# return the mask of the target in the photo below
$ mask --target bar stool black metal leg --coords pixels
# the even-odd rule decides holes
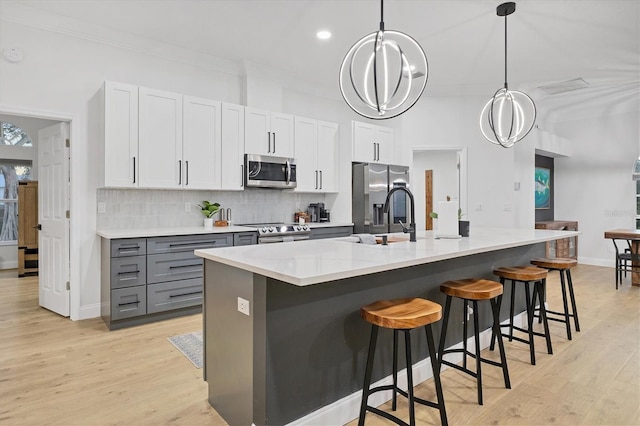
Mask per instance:
[[[468,313],[468,301],[464,298],[463,322],[463,367],[467,369],[467,357],[468,345],[467,341],[468,329],[468,321],[467,317]]]
[[[534,284],[534,293],[536,288],[538,289],[537,293],[537,297],[539,302],[539,306],[540,318],[543,323],[546,342],[548,354],[553,354],[549,328],[545,305],[541,295],[543,294],[546,286],[546,278]],[[533,305],[535,306],[536,301],[534,296]]]
[[[511,292],[510,307],[509,330],[509,342],[513,341],[513,328],[514,326],[513,321],[514,315],[515,293],[515,281],[511,279]],[[504,278],[501,278],[501,282],[505,283],[504,282]]]
[[[441,331],[439,347],[438,352],[438,374],[441,370],[442,361],[443,357],[443,354],[445,346],[445,341],[447,328],[450,311],[451,301],[451,296],[447,296],[445,302],[444,315],[442,327]]]
[[[404,330],[405,344],[406,361],[407,369],[407,387],[408,399],[410,418],[410,426],[415,426],[416,422],[415,421],[414,393],[413,386],[412,363],[411,353],[410,334],[410,330]]]
[[[446,426],[448,425],[442,388],[440,378],[440,367],[435,348],[435,344],[431,327],[431,323],[425,326],[427,341],[432,368],[437,398],[438,407],[440,414],[442,426]]]
[[[564,312],[564,316],[566,325],[567,335],[568,340],[572,340],[570,319],[568,307],[566,285],[565,278],[562,270],[559,271],[561,282],[561,287],[563,299]]]
[[[363,392],[360,412],[358,426],[364,426],[364,421],[367,409],[369,392],[370,387],[376,343],[377,343],[378,326],[372,325],[369,347],[366,366],[365,371],[365,376],[363,388]]]
[[[541,296],[539,293],[540,301],[541,305],[545,303],[546,301],[546,284],[542,289],[542,291]],[[539,315],[538,320],[539,325],[541,322],[542,324],[542,319]],[[546,282],[546,278],[545,280],[545,284]]]
[[[398,357],[398,330],[393,329],[393,379],[392,402],[392,411],[396,411],[397,405],[397,389],[398,383],[397,385]]]
[[[498,334],[498,343],[500,354],[504,380],[506,388],[511,389],[505,350],[501,334]],[[496,298],[490,300],[493,316],[493,327],[495,332],[499,333],[500,330],[499,315],[502,298],[502,294]]]
[[[525,286],[525,293],[527,316],[528,332],[530,352],[530,356],[531,364],[534,365],[536,364],[535,359],[534,336],[533,332],[534,314],[534,304],[531,303],[529,281],[524,282]],[[535,301],[535,284],[533,296]]]
[[[569,293],[572,306],[572,309],[574,320],[576,331],[580,331],[578,316],[578,315],[575,298],[570,270],[568,269],[567,268],[566,273],[568,284]]]
[[[478,310],[477,301],[473,300],[473,308],[474,330],[475,351],[476,367],[477,382],[478,392],[478,404],[483,405],[481,363],[480,345],[479,338],[479,331]],[[498,336],[500,343],[501,339],[501,336]],[[464,336],[464,337],[466,341],[466,336]],[[466,352],[465,357],[466,359]]]

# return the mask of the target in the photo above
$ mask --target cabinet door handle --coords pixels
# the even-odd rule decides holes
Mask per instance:
[[[315,189],[318,189],[318,172],[316,169],[315,174]]]
[[[202,266],[201,262],[196,264],[180,265],[173,265],[169,266],[170,271],[172,269],[186,268],[191,267],[197,267],[201,268]]]
[[[140,301],[134,301],[136,302],[120,303],[119,302],[118,306],[125,306],[132,305],[136,305],[140,303]]]
[[[169,298],[173,298],[177,297],[188,296],[200,294],[202,294],[202,291],[195,291],[197,292],[183,293],[184,294],[169,295]]]
[[[376,143],[377,149],[377,160],[380,161],[380,144],[378,143]]]
[[[241,174],[240,187],[243,187],[244,185],[244,166],[242,165],[240,165],[241,170]]]
[[[123,272],[118,272],[118,275],[135,274],[139,273],[140,271],[141,270],[137,270],[133,271]]]
[[[185,161],[186,171],[186,179],[185,186],[188,186],[189,182],[189,164],[188,160]]]
[[[268,153],[271,153],[271,132],[267,132],[268,134],[268,139],[267,137],[268,145]]]
[[[373,161],[376,161],[376,144],[374,141],[373,146]]]
[[[273,153],[277,152],[276,151],[276,134],[275,132],[271,133],[273,134]]]
[[[319,172],[320,180],[319,189],[322,189],[323,187],[323,177],[322,173],[324,172],[320,171]]]
[[[179,180],[178,185],[181,185],[182,183],[182,161],[180,160],[178,161],[179,169]]]
[[[135,185],[136,181],[136,157],[133,157],[133,182]]]

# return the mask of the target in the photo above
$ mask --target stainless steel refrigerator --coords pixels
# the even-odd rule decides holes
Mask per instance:
[[[409,189],[409,167],[367,163],[352,163],[352,218],[355,233],[369,233],[374,234],[378,233],[401,232],[402,228],[398,222],[402,221],[405,225],[408,223],[409,199],[404,192],[397,192],[392,196],[389,213],[385,214],[383,210],[387,194],[394,187],[402,186]]]

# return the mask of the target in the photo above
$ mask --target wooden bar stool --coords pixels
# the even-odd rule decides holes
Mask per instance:
[[[408,402],[411,426],[416,425],[414,402],[439,409],[442,425],[448,425],[439,373],[440,369],[431,328],[431,324],[440,320],[442,316],[442,307],[437,303],[419,298],[405,298],[407,299],[383,300],[372,303],[361,308],[361,317],[372,325],[365,375],[361,407],[358,425],[363,426],[367,410],[401,425],[407,425],[407,423],[395,416],[379,409],[368,405],[368,397],[375,392],[387,390],[393,390],[392,403],[392,410],[396,411],[396,397],[398,393],[408,398]],[[437,403],[413,396],[413,383],[411,353],[410,330],[425,326],[428,347],[433,373],[437,397]],[[376,343],[379,327],[393,329],[394,336],[393,371],[393,384],[370,389]],[[405,348],[407,371],[407,391],[400,389],[397,384],[398,331],[404,331]]]
[[[504,286],[507,279],[511,281],[510,315],[509,320],[509,324],[499,326],[509,328],[509,334],[502,336],[509,337],[509,341],[515,340],[529,344],[531,364],[536,365],[535,358],[534,335],[545,337],[546,341],[548,354],[552,354],[552,347],[543,296],[546,283],[547,270],[533,266],[517,266],[515,267],[500,267],[493,270],[493,274],[499,277],[502,285]],[[516,283],[523,283],[525,294],[528,326],[527,330],[513,325],[516,287]],[[536,332],[533,329],[536,300],[538,300],[540,308],[540,314],[544,327],[544,333]],[[513,335],[513,329],[528,334],[528,340]],[[492,334],[490,349],[494,350],[495,334]],[[530,283],[533,283],[533,293],[530,297]]]
[[[549,320],[566,323],[567,339],[572,341],[570,318],[573,317],[576,331],[580,331],[578,315],[571,276],[570,269],[577,265],[577,260],[568,258],[536,258],[531,260],[532,264],[548,270],[558,270],[560,275],[564,312],[545,310]],[[569,294],[573,311],[569,312],[567,297],[567,287]],[[549,316],[549,314],[562,317],[562,319]]]
[[[478,391],[478,404],[483,405],[481,366],[482,362],[497,366],[502,367],[505,385],[506,388],[511,389],[507,364],[500,326],[499,314],[503,290],[503,285],[497,282],[483,279],[462,279],[441,283],[440,290],[447,295],[446,301],[443,326],[439,346],[440,365],[444,364],[457,369],[476,378]],[[478,313],[478,303],[482,300],[490,300],[493,316],[492,330],[497,337],[501,360],[500,363],[481,357],[479,336]],[[463,349],[444,349],[448,319],[450,314],[452,297],[463,299],[464,303],[463,322]],[[475,344],[475,354],[467,351],[467,313],[469,300],[473,306],[473,312]],[[444,355],[448,353],[459,353],[463,353],[463,366],[458,365],[443,359]],[[467,368],[467,356],[470,356],[476,360],[476,371]]]

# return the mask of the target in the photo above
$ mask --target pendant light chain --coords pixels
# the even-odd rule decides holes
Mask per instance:
[[[380,11],[381,18],[380,21],[380,31],[383,31],[384,33],[384,24],[383,13],[384,5],[383,7],[384,0],[381,0]]]
[[[509,2],[499,5],[496,9],[497,15],[505,18],[504,25],[504,88],[499,89],[485,105],[480,116],[480,130],[487,141],[505,148],[510,148],[529,134],[535,122],[537,112],[535,104],[529,96],[521,91],[509,90],[508,85],[508,29],[507,16],[515,12],[517,5],[513,2]]]
[[[504,55],[505,57],[505,66],[504,64],[505,72],[505,89],[509,90],[508,89],[507,69],[507,16],[509,15],[505,15],[505,29],[504,33],[505,43],[505,51]]]

